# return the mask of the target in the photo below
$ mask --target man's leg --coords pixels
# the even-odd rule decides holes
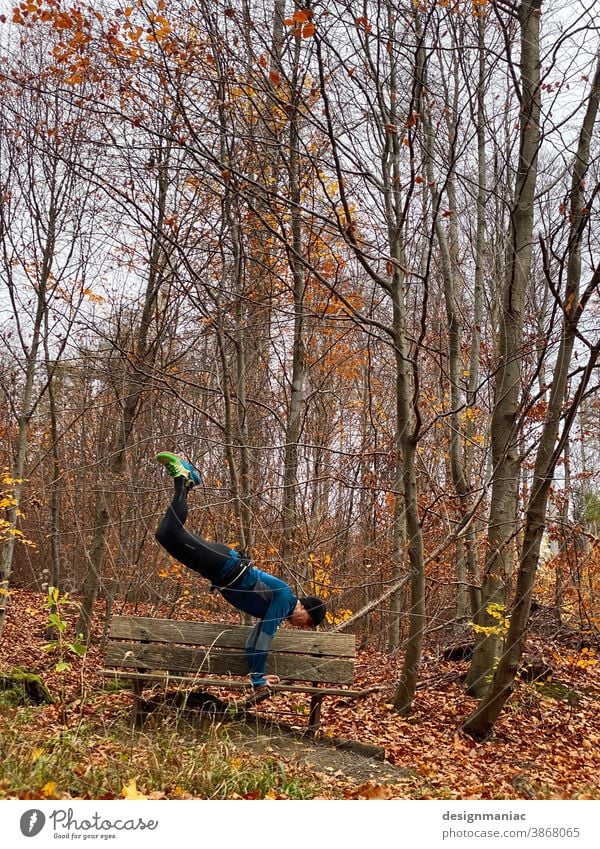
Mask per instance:
[[[188,513],[187,497],[188,483],[184,477],[176,477],[174,481],[175,489],[172,501],[155,533],[156,539],[169,554],[181,563],[209,580],[213,580],[237,555],[230,548],[220,543],[210,543],[191,533],[184,528]]]

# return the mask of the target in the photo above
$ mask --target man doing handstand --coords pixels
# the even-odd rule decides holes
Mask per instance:
[[[270,574],[254,568],[250,560],[224,544],[209,542],[189,532],[185,527],[188,511],[187,499],[188,491],[201,483],[201,477],[194,467],[176,454],[161,452],[155,458],[174,479],[174,497],[155,533],[157,540],[173,558],[210,581],[214,589],[218,589],[225,600],[237,609],[258,619],[246,643],[246,654],[251,680],[255,690],[279,683],[278,675],[265,675],[266,660],[272,640],[281,622],[285,619],[298,628],[314,628],[325,619],[326,609],[322,599],[310,596],[299,598],[294,594],[288,584]]]

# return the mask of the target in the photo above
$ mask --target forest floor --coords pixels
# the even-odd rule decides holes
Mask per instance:
[[[7,620],[2,639],[0,672],[20,668],[39,674],[55,698],[51,704],[34,707],[0,706],[0,798],[208,798],[213,791],[198,780],[198,763],[182,763],[190,754],[188,731],[200,752],[209,736],[217,743],[223,762],[211,762],[212,787],[218,771],[222,798],[541,799],[600,799],[600,665],[595,647],[581,646],[580,635],[565,628],[556,633],[542,617],[533,621],[526,654],[540,658],[553,673],[538,683],[519,681],[489,740],[479,744],[462,734],[459,727],[477,703],[465,694],[462,682],[468,663],[441,660],[441,646],[427,645],[419,689],[410,715],[402,718],[393,710],[392,701],[403,658],[369,650],[358,651],[356,687],[376,689],[358,702],[338,697],[324,700],[320,733],[314,742],[301,737],[308,709],[307,698],[301,694],[278,694],[255,709],[255,716],[249,723],[221,722],[208,733],[205,721],[185,732],[173,732],[167,745],[155,725],[142,733],[125,736],[132,693],[110,690],[102,677],[103,657],[99,645],[103,624],[100,606],[95,625],[97,639],[83,658],[68,656],[69,668],[58,672],[56,653],[45,651],[47,614],[43,595],[15,589],[10,595]],[[265,759],[271,774],[278,774],[275,790],[257,772],[256,759]],[[340,739],[364,745],[362,754],[339,746]],[[125,610],[142,616],[149,612],[140,605]],[[166,777],[167,768],[180,770],[183,775]],[[163,764],[163,772],[150,766],[150,761]],[[63,763],[69,748],[70,764]],[[236,784],[229,773],[237,772]]]

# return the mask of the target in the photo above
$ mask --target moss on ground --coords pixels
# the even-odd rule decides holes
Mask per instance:
[[[19,706],[49,704],[53,702],[52,695],[40,676],[19,668],[0,673],[0,706]]]

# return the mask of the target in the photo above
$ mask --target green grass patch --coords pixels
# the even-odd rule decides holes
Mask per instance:
[[[132,687],[132,684],[130,680],[115,678],[107,678],[104,683],[104,689],[106,692],[113,693],[125,691],[130,691]]]
[[[161,721],[148,730],[132,731],[125,713],[104,730],[88,724],[50,732],[35,722],[36,711],[20,707],[3,726],[0,735],[0,798],[83,798],[87,799],[120,798],[134,785],[136,792],[152,798],[200,798],[204,799],[267,798],[312,799],[322,790],[309,775],[294,774],[292,768],[272,757],[259,757],[235,746],[221,725],[201,729],[184,726],[175,719]]]
[[[565,702],[574,706],[578,705],[581,697],[579,693],[566,685],[555,681],[549,681],[545,682],[536,682],[534,686],[537,692],[543,697]]]

